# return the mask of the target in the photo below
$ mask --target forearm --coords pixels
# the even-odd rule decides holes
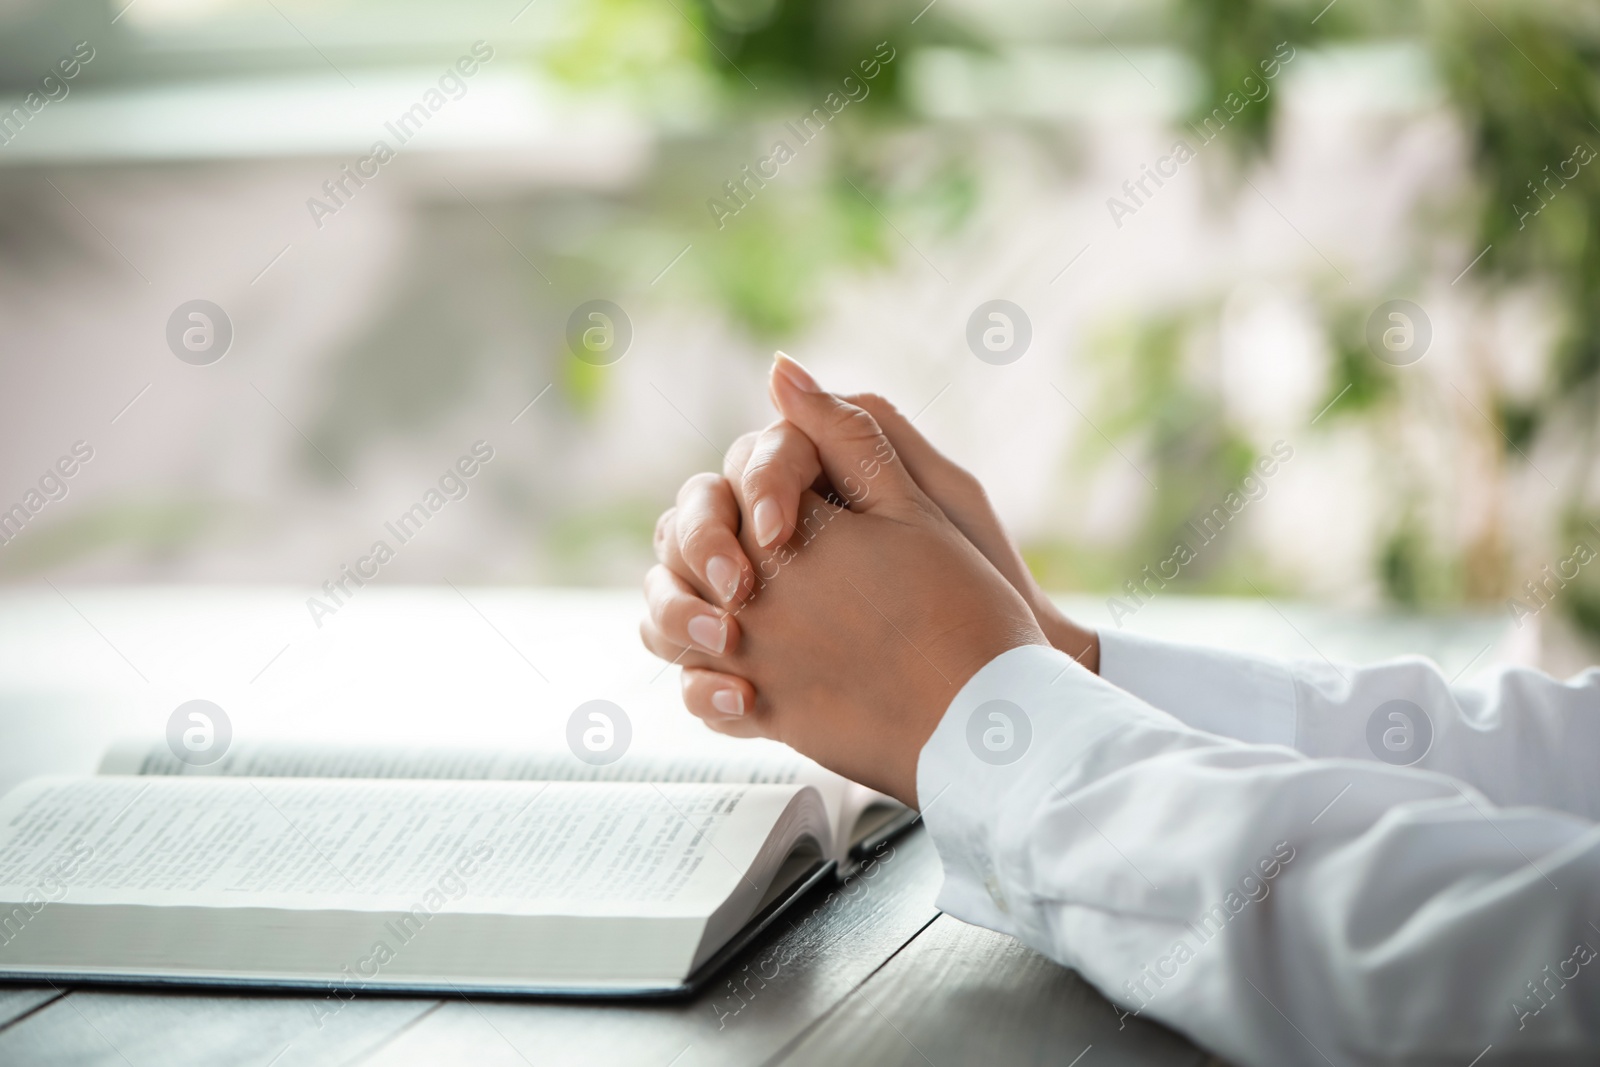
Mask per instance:
[[[1199,646],[1158,641],[1111,630],[1101,637],[1100,676],[1194,728],[1242,741],[1285,744],[1311,757],[1373,760],[1445,773],[1473,786],[1499,805],[1530,804],[1554,808],[1589,818],[1600,817],[1600,778],[1589,771],[1593,753],[1600,750],[1600,671],[1590,671],[1567,683],[1527,669],[1500,671],[1479,685],[1453,687],[1434,663],[1413,657],[1366,666],[1309,661],[1285,661]]]
[[[1526,987],[1549,967],[1570,970],[1575,943],[1600,944],[1587,920],[1600,912],[1600,836],[1592,824],[1551,812],[1505,812],[1440,776],[1373,763],[1307,759],[1281,747],[1243,744],[1195,731],[1044,650],[1018,649],[987,665],[958,696],[921,755],[918,796],[947,871],[939,905],[959,917],[1011,933],[1083,974],[1127,1010],[1147,1012],[1244,1064],[1388,1062],[1424,1048],[1450,1062],[1469,1063],[1490,1044],[1533,1063],[1600,1051],[1600,980],[1586,974],[1546,1001]],[[1032,736],[1024,757],[996,766],[979,758],[967,743],[969,715],[995,699],[1027,709]]]

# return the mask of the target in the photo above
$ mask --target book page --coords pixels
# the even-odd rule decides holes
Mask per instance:
[[[800,756],[761,751],[739,756],[723,751],[632,752],[614,764],[596,766],[576,759],[570,752],[440,745],[405,746],[276,741],[234,745],[222,759],[205,766],[191,765],[177,758],[164,742],[121,741],[108,752],[99,769],[104,774],[287,777],[472,779],[547,781],[619,781],[793,783],[819,767]]]
[[[837,845],[833,857],[841,860],[853,837],[854,823],[868,807],[878,802],[900,807],[886,797],[854,784],[797,754],[753,749],[747,754],[723,749],[710,750],[632,751],[616,763],[597,767],[577,759],[570,752],[452,746],[367,745],[282,741],[235,744],[219,761],[200,767],[179,760],[163,741],[124,740],[112,746],[99,767],[100,774],[266,777],[477,779],[483,780],[802,784],[815,786],[826,804]]]
[[[118,777],[31,780],[0,801],[0,899],[18,900],[55,893],[75,904],[111,903],[168,906],[405,909],[422,900],[430,910],[494,911],[509,914],[708,914],[738,886],[798,786],[553,783],[142,778]]]

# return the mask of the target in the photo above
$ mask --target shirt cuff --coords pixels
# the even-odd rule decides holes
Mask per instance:
[[[1295,746],[1297,703],[1293,674],[1285,664],[1265,658],[1215,648],[1161,641],[1120,631],[1100,631],[1100,677],[1195,729],[1249,743]]]
[[[1023,873],[1031,817],[1048,800],[1098,734],[1131,718],[1166,718],[1100,679],[1066,654],[1046,645],[1026,645],[1001,653],[973,676],[955,697],[919,755],[917,782],[919,807],[946,874],[936,905],[960,919],[1029,940],[1037,909],[1034,900],[1011,899],[1031,882]]]

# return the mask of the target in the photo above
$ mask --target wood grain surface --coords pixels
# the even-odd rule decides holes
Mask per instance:
[[[972,1065],[1080,1065],[1084,1067],[1198,1067],[1205,1058],[1188,1041],[1156,1025],[1130,1017],[1122,1021],[1117,1010],[1079,976],[1007,937],[943,915],[814,1027],[779,1062],[782,1067],[826,1067],[855,1062],[912,1067]]]

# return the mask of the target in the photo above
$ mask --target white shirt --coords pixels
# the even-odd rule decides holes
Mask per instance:
[[[1098,677],[1053,648],[1016,648],[990,661],[957,695],[919,757],[918,796],[946,874],[938,905],[958,918],[1012,935],[1084,976],[1126,1011],[1158,1020],[1241,1065],[1416,1063],[1600,1063],[1600,669],[1563,683],[1529,670],[1498,670],[1483,687],[1451,687],[1432,663],[1414,658],[1367,667],[1290,663],[1104,632]]]

